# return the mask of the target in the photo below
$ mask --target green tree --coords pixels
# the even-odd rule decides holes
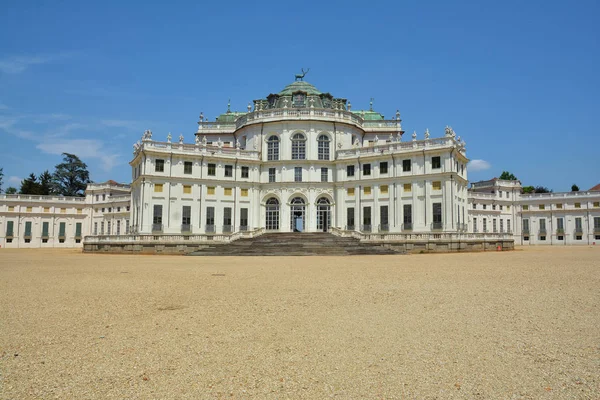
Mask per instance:
[[[526,194],[533,193],[535,192],[535,188],[532,186],[526,186],[522,188],[523,193]]]
[[[515,181],[519,179],[513,174],[507,171],[503,171],[499,178],[499,179],[504,180],[508,180]]]
[[[8,187],[5,192],[7,194],[17,194],[17,189],[13,187]]]
[[[542,186],[537,186],[534,188],[534,192],[537,193],[552,193],[552,190],[546,187]]]
[[[54,193],[66,196],[83,196],[86,188],[87,184],[92,182],[89,178],[89,172],[87,169],[87,165],[79,159],[75,154],[63,153],[63,162],[55,166],[55,171],[52,177],[52,184]]]
[[[22,180],[21,184],[20,193],[23,194],[35,195],[39,195],[41,191],[41,188],[36,176],[34,173],[31,173],[28,178]]]
[[[571,191],[574,192],[578,192],[580,190],[578,186],[575,184],[573,184],[571,188]]]
[[[43,195],[48,195],[53,194],[52,185],[52,176],[49,172],[48,169],[41,174],[38,178],[40,189],[40,194]]]

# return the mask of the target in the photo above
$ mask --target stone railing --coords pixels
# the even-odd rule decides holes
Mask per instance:
[[[600,199],[600,191],[580,191],[576,192],[569,192],[547,193],[541,193],[521,194],[521,200],[531,200],[556,199],[567,199],[572,198],[591,197],[595,197]]]
[[[454,241],[483,240],[512,240],[513,236],[509,233],[468,233],[464,232],[452,233],[446,233],[442,232],[438,233],[363,233],[355,231],[347,231],[337,228],[332,228],[330,232],[337,236],[346,237],[351,237],[366,241],[402,242],[411,241],[446,241],[450,240]]]
[[[202,155],[213,155],[217,154],[221,157],[232,158],[240,158],[258,160],[259,158],[259,151],[244,150],[233,147],[228,147],[213,145],[207,145],[202,143],[194,144],[186,144],[163,142],[159,142],[148,140],[142,142],[140,149],[144,149],[148,150],[155,149],[161,151],[163,150],[175,153],[188,154],[192,153]]]
[[[477,199],[487,200],[492,199],[492,200],[497,198],[497,195],[494,193],[488,193],[474,192],[468,191],[468,198]]]
[[[478,188],[496,187],[496,183],[497,181],[499,185],[506,187],[506,186],[515,187],[521,187],[521,185],[520,181],[505,180],[497,179],[493,179],[489,180],[476,182],[472,182],[471,185],[471,189]]]
[[[125,190],[130,189],[130,185],[128,184],[123,184],[119,183],[113,184],[102,184],[90,183],[92,184],[88,184],[86,190],[110,189]]]
[[[360,156],[399,153],[408,151],[412,151],[416,149],[424,149],[450,147],[459,144],[456,140],[450,137],[444,137],[442,138],[428,139],[424,140],[405,142],[393,142],[380,145],[364,147],[357,147],[353,149],[341,150],[337,151],[338,158],[342,159]]]
[[[264,229],[258,229],[250,231],[238,232],[230,234],[166,234],[162,233],[152,234],[137,234],[115,235],[104,235],[86,236],[84,239],[84,244],[107,244],[111,243],[134,244],[143,244],[185,243],[187,244],[211,242],[217,242],[228,243],[243,238],[252,238],[260,235],[264,233]]]
[[[58,196],[29,195],[19,194],[10,194],[8,195],[4,194],[0,196],[0,200],[9,200],[30,201],[51,202],[53,201],[58,202],[62,202],[85,203],[85,197]]]

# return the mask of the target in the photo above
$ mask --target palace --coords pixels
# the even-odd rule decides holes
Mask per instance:
[[[191,243],[209,241],[230,241],[269,232],[329,232],[373,241],[406,243],[411,246],[421,243],[446,243],[438,249],[475,249],[484,242],[513,241],[517,244],[590,244],[600,239],[600,191],[522,195],[519,181],[494,180],[473,183],[468,190],[466,144],[449,126],[439,137],[432,137],[427,129],[420,139],[416,133],[405,139],[399,111],[390,120],[372,108],[354,111],[349,101],[318,90],[299,76],[282,90],[248,104],[247,112],[234,112],[229,109],[210,122],[201,114],[193,143],[185,143],[183,135],[173,142],[170,133],[165,141],[159,141],[147,130],[134,148],[131,185],[112,182],[88,185],[85,198],[49,196],[6,195],[0,196],[0,245],[4,247],[70,247],[106,243]],[[470,241],[473,247],[461,247]]]

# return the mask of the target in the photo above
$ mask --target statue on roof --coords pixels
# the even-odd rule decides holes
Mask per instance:
[[[179,144],[183,144],[184,140],[184,136],[181,134],[180,133],[179,140]]]
[[[309,72],[310,68],[308,68],[305,72],[303,68],[301,69],[302,73],[303,74],[295,74],[295,80],[298,81],[298,80],[303,81],[303,79],[308,72]]]

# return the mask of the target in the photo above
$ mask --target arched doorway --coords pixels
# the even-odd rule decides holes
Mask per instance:
[[[279,230],[279,218],[280,206],[279,201],[275,198],[271,198],[267,200],[266,205],[265,226],[266,230]]]
[[[317,229],[320,231],[327,232],[331,225],[331,207],[330,202],[326,197],[321,197],[317,202]]]
[[[294,197],[290,203],[290,216],[291,220],[290,223],[290,227],[291,231],[296,232],[303,232],[305,229],[305,210],[306,208],[304,199],[300,197]]]

